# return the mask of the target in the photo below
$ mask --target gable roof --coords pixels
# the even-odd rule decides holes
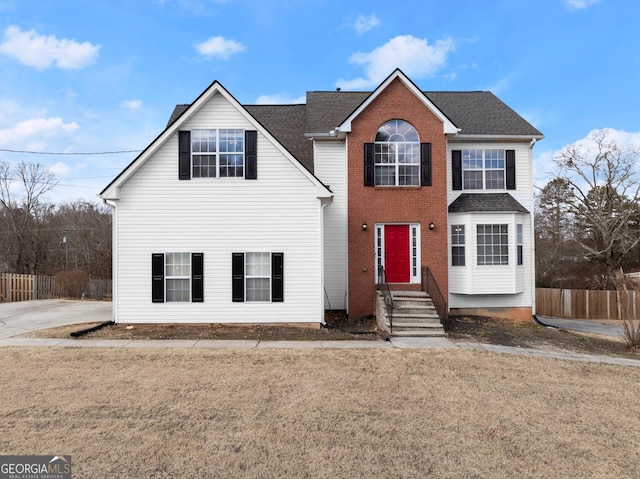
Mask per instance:
[[[459,129],[458,136],[493,136],[497,137],[518,136],[541,139],[543,134],[525,120],[492,93],[488,91],[450,92],[435,92],[425,91],[424,94]],[[371,92],[355,92],[317,91],[307,93],[307,133],[328,132],[339,125],[366,100]]]
[[[346,132],[351,132],[351,122],[363,111],[394,81],[399,81],[421,101],[428,110],[442,122],[443,126],[443,133],[448,134],[456,134],[459,130],[442,111],[435,106],[424,93],[419,90],[418,88],[400,69],[396,69],[367,97],[365,101],[361,104],[346,118],[339,124],[339,131]]]
[[[530,212],[508,193],[462,193],[448,206],[448,213],[479,212],[505,212],[528,213]]]
[[[452,91],[444,92],[420,91],[400,70],[396,70],[374,91],[345,92],[339,91],[309,91],[306,96],[306,104],[262,105],[243,105],[244,109],[256,120],[289,152],[310,172],[314,173],[313,145],[309,137],[318,136],[327,136],[353,117],[380,93],[390,81],[399,78],[418,95],[422,97],[426,106],[439,112],[441,118],[458,132],[452,134],[452,138],[468,139],[472,138],[503,139],[543,139],[542,133],[489,91]],[[190,104],[179,104],[174,108],[166,128],[168,128],[190,108]]]
[[[237,101],[218,81],[214,81],[206,90],[201,93],[193,103],[177,105],[174,110],[165,129],[110,183],[101,191],[100,196],[104,199],[116,199],[118,195],[118,187],[130,177],[141,166],[187,121],[215,94],[220,94],[236,108],[238,112],[242,115],[276,145],[287,158],[306,176],[315,184],[318,190],[318,197],[328,197],[332,196],[329,188],[313,175],[312,170],[300,162],[286,147],[283,139],[287,136],[284,131],[279,131],[282,138],[278,138],[265,127],[260,120],[252,115],[249,109],[263,113],[262,117],[268,123],[273,123],[273,114],[269,115],[267,109],[255,107],[246,108]],[[289,115],[292,123],[300,119],[301,113],[300,105],[278,105],[282,115],[282,106],[299,107],[290,109],[290,113],[297,113]],[[278,127],[272,124],[271,128],[278,132]]]

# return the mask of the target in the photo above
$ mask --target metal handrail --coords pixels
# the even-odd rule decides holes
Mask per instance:
[[[381,264],[378,268],[378,287],[382,292],[389,321],[389,333],[392,333],[393,325],[393,297],[386,279],[386,274],[383,266]]]
[[[429,294],[433,302],[442,324],[448,319],[448,311],[447,304],[429,267],[423,265],[422,270],[422,289]]]

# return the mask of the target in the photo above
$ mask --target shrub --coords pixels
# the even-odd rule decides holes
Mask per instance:
[[[83,271],[63,271],[56,274],[55,279],[60,297],[78,299],[82,297],[86,290],[88,279],[88,275]]]

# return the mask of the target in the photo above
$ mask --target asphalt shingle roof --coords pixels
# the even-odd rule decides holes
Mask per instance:
[[[313,149],[311,141],[304,134],[327,133],[342,124],[373,92],[312,91],[307,93],[306,104],[298,105],[244,105],[248,112],[258,121],[294,156],[310,171],[313,172]],[[459,129],[461,135],[542,137],[541,133],[489,91],[472,91],[470,92],[424,92],[427,98]],[[190,105],[182,104],[176,106],[166,126],[173,124]]]
[[[508,193],[464,193],[459,196],[448,206],[448,213],[479,212],[513,212],[528,213],[530,212]]]

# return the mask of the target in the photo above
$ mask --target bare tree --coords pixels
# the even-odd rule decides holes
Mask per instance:
[[[45,201],[45,194],[55,187],[57,182],[54,174],[42,165],[22,162],[14,166],[6,162],[0,162],[0,208],[5,228],[2,238],[3,244],[0,250],[3,254],[6,267],[17,273],[27,273],[36,274],[40,272],[43,256],[46,252],[49,239],[47,230],[43,227],[52,211],[53,206]]]
[[[626,255],[640,243],[640,211],[638,204],[640,197],[640,179],[637,162],[640,157],[640,152],[637,148],[626,145],[619,145],[611,136],[611,132],[607,130],[596,130],[584,141],[570,145],[553,158],[560,171],[560,176],[570,187],[566,193],[570,211],[574,218],[573,239],[580,248],[584,258],[600,266],[607,278],[613,280],[616,269],[624,265]]]

